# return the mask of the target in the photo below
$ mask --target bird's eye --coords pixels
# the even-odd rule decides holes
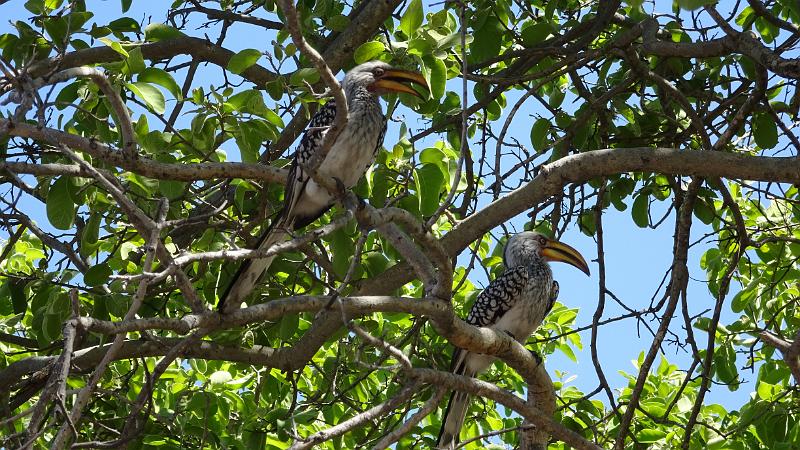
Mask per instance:
[[[543,246],[547,244],[547,240],[544,236],[540,236],[539,239],[539,243]]]
[[[373,70],[373,74],[375,77],[379,77],[383,75],[384,73],[384,69],[380,68],[376,68]]]

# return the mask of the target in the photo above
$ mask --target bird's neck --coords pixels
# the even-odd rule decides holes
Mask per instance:
[[[348,107],[350,114],[355,114],[376,108],[381,109],[377,95],[371,92],[365,87],[360,86],[348,90],[346,93]]]
[[[552,270],[549,263],[540,257],[536,257],[522,261],[517,261],[516,267],[524,267],[528,274],[533,279],[552,279]]]

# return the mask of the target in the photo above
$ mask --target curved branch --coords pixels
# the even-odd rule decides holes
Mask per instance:
[[[114,322],[85,317],[76,318],[83,330],[103,334],[117,334],[148,330],[165,330],[186,334],[197,328],[210,330],[227,328],[277,319],[286,315],[306,312],[327,311],[338,320],[336,329],[342,325],[342,312],[346,319],[378,312],[395,312],[427,317],[441,335],[457,346],[474,352],[496,356],[524,375],[536,376],[539,365],[526,348],[506,334],[487,328],[480,328],[468,324],[456,316],[449,302],[436,298],[415,298],[382,296],[364,297],[344,297],[337,299],[334,309],[326,309],[330,303],[330,296],[294,296],[270,301],[223,315],[213,312],[189,314],[181,318],[152,317]],[[21,377],[43,367],[51,360],[44,357],[31,357],[13,363],[0,372],[0,386],[10,386]],[[281,353],[279,359],[276,352],[257,359],[260,364],[285,370],[293,370],[304,365],[305,361],[290,358],[289,353]],[[305,350],[301,340],[288,352],[305,351],[313,355],[317,349]],[[196,357],[207,359],[216,357],[199,353]],[[130,357],[120,350],[118,359]],[[81,352],[76,352],[76,361],[80,361]],[[321,342],[326,341],[327,336],[323,332]],[[162,353],[169,348],[161,346]],[[223,354],[221,359],[228,358]]]
[[[568,156],[542,167],[537,176],[522,187],[491,203],[481,210],[460,222],[441,239],[442,246],[454,258],[472,242],[495,227],[563,190],[568,183],[584,183],[595,178],[628,172],[644,171],[680,175],[779,182],[796,184],[800,183],[800,160],[793,157],[766,157],[735,153],[693,151],[674,148],[635,147],[597,150]],[[411,280],[412,272],[405,263],[394,266],[382,274],[364,283],[358,295],[378,295],[395,290]]]
[[[122,153],[93,139],[63,132],[53,128],[39,127],[26,123],[22,123],[0,118],[0,129],[8,128],[8,135],[34,139],[56,146],[61,144],[73,149],[82,151],[104,162],[150,178],[171,180],[190,181],[209,179],[220,179],[243,178],[267,181],[273,183],[285,183],[287,170],[262,165],[243,163],[212,163],[180,164],[162,163],[143,157],[135,159],[125,158]],[[52,165],[44,165],[42,171],[56,170]],[[15,166],[19,168],[28,170],[26,166]],[[75,169],[68,170],[80,170],[76,164]],[[4,163],[10,165],[19,163]],[[32,173],[35,169],[29,168]]]
[[[144,58],[153,61],[164,60],[183,55],[191,56],[193,60],[211,63],[220,67],[226,68],[231,57],[235,55],[235,52],[216,45],[204,39],[186,36],[152,43],[145,43],[138,46]],[[43,77],[55,67],[63,69],[81,66],[119,61],[124,58],[109,46],[90,48],[67,53],[57,58],[48,58],[36,63],[30,67],[29,74],[32,78]],[[240,76],[260,86],[276,79],[276,74],[258,65],[253,65],[242,72]]]
[[[695,42],[689,43],[665,41],[655,39],[655,34],[659,29],[654,20],[645,25],[643,49],[645,54],[664,57],[703,58],[718,57],[738,53],[749,57],[756,61],[772,72],[783,77],[795,79],[800,78],[800,58],[785,58],[768,48],[750,32],[735,32],[724,37],[703,42]]]
[[[490,399],[513,410],[545,432],[577,449],[585,449],[600,450],[600,447],[587,440],[575,432],[568,429],[541,411],[514,395],[490,383],[470,377],[455,374],[431,369],[412,369],[407,374],[415,379],[438,386],[443,385],[478,396]]]

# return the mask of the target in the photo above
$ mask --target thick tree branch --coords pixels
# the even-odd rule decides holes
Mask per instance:
[[[145,59],[156,61],[166,60],[182,55],[191,56],[192,60],[208,62],[225,69],[230,59],[235,53],[227,49],[215,45],[208,40],[192,37],[182,37],[138,45]],[[42,77],[57,67],[63,69],[89,65],[121,61],[124,57],[110,47],[104,46],[69,52],[58,58],[49,58],[33,64],[29,69],[29,75],[33,78]],[[276,74],[258,65],[254,65],[241,72],[241,76],[259,86],[263,86],[267,83],[275,80]]]
[[[654,38],[658,28],[650,23],[643,34],[644,40],[643,49],[645,54],[666,57],[697,58],[707,58],[724,56],[736,53],[748,56],[772,72],[786,78],[796,79],[800,78],[800,58],[785,58],[768,48],[756,37],[750,32],[735,32],[724,37],[703,42],[682,43],[658,40]],[[710,6],[706,10],[714,10]]]
[[[422,369],[416,368],[406,374],[416,380],[439,386],[444,386],[469,393],[473,395],[490,399],[517,412],[526,420],[534,424],[544,432],[576,449],[586,449],[599,450],[600,447],[565,427],[538,409],[526,403],[521,399],[499,388],[493,384],[473,378],[446,372],[429,369]]]
[[[19,123],[0,118],[0,129],[8,127],[8,135],[34,139],[56,146],[62,144],[73,149],[82,151],[104,162],[150,178],[170,180],[190,181],[206,179],[222,179],[243,178],[259,180],[275,183],[285,183],[286,170],[256,164],[238,163],[213,163],[175,164],[163,163],[142,157],[133,160],[124,157],[121,152],[92,138],[87,138],[46,127],[42,128],[26,123]],[[52,165],[42,165],[49,170],[56,170]]]
[[[689,175],[798,184],[800,180],[800,159],[792,157],[767,157],[733,153],[695,151],[671,148],[657,148],[640,147],[605,149],[571,155],[543,166],[535,178],[520,188],[497,200],[460,222],[441,239],[441,246],[454,258],[471,243],[492,229],[562,191],[568,183],[584,183],[595,178],[623,173],[642,171],[681,175]],[[403,262],[366,282],[359,291],[359,295],[377,295],[394,291],[411,280],[412,273]]]
[[[800,348],[800,333],[799,331],[792,342],[787,341],[767,331],[762,331],[760,334],[761,339],[767,344],[775,348],[780,351],[787,366],[791,372],[796,384],[800,385],[800,362],[799,353],[797,349]]]

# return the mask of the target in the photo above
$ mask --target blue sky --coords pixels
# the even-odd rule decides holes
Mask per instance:
[[[640,309],[647,307],[654,292],[671,263],[673,220],[668,220],[657,230],[638,228],[631,220],[629,211],[619,212],[610,207],[604,216],[607,287],[631,308]],[[645,328],[637,329],[635,319],[629,319],[600,327],[598,340],[601,362],[612,388],[617,389],[627,385],[627,380],[617,373],[621,370],[630,373],[636,371],[630,361],[649,348],[652,337]],[[591,323],[598,296],[596,263],[590,262],[593,274],[590,279],[570,266],[555,264],[553,269],[561,287],[560,301],[571,307],[580,307],[576,325],[583,326]],[[578,376],[572,383],[585,392],[597,387],[597,379],[588,349],[589,333],[583,332],[584,351],[577,352],[578,364],[557,352],[547,360],[547,368],[552,375],[557,370]],[[707,246],[697,245],[690,250],[689,266],[692,277],[689,286],[689,305],[694,314],[712,307],[714,302],[703,281],[706,274],[699,269],[699,259]],[[269,51],[271,35],[252,26],[243,25],[231,28],[224,45],[234,51],[253,47]],[[720,403],[731,409],[745,403],[754,385],[746,384],[736,392],[730,392],[726,387],[714,386],[705,403]],[[92,21],[102,24],[121,16],[119,0],[87,0],[88,8],[96,14]],[[152,8],[153,3],[137,0],[126,15],[145,22],[163,22],[164,5]],[[596,257],[595,242],[573,226],[562,239],[579,249],[589,261]],[[529,128],[538,112],[529,101],[530,110],[521,112],[513,123],[509,133],[525,143],[529,141]],[[32,15],[23,8],[23,0],[12,0],[0,7],[0,16],[12,20],[24,20]],[[668,361],[687,368],[691,357],[682,350],[665,344],[664,348]],[[221,70],[211,67],[196,81],[197,85],[221,84]],[[33,204],[33,217],[44,229],[50,229],[43,208]],[[414,112],[401,110],[412,129],[425,126]],[[398,123],[391,123],[385,146],[391,148],[398,138]],[[613,317],[624,311],[608,298],[604,318]],[[189,33],[199,37],[206,33],[214,40],[217,28],[196,30],[189,28]],[[476,285],[485,285],[487,281],[481,271],[475,269],[470,276]],[[691,233],[695,237],[709,231],[707,227],[696,220]],[[521,215],[508,224],[520,231],[526,218]],[[725,307],[722,322],[729,322],[737,318]],[[683,320],[677,316],[672,327],[679,335]],[[447,88],[460,92],[460,80],[452,80]],[[223,147],[230,154],[237,154],[232,140]],[[7,21],[1,21],[0,34],[11,30]],[[419,151],[435,140],[435,136],[416,146]],[[697,331],[698,342],[705,342],[705,335]],[[750,373],[742,371],[740,375],[750,378]],[[512,95],[507,102],[510,106],[515,100]],[[571,108],[566,100],[564,108]],[[740,359],[740,367],[745,363]]]

